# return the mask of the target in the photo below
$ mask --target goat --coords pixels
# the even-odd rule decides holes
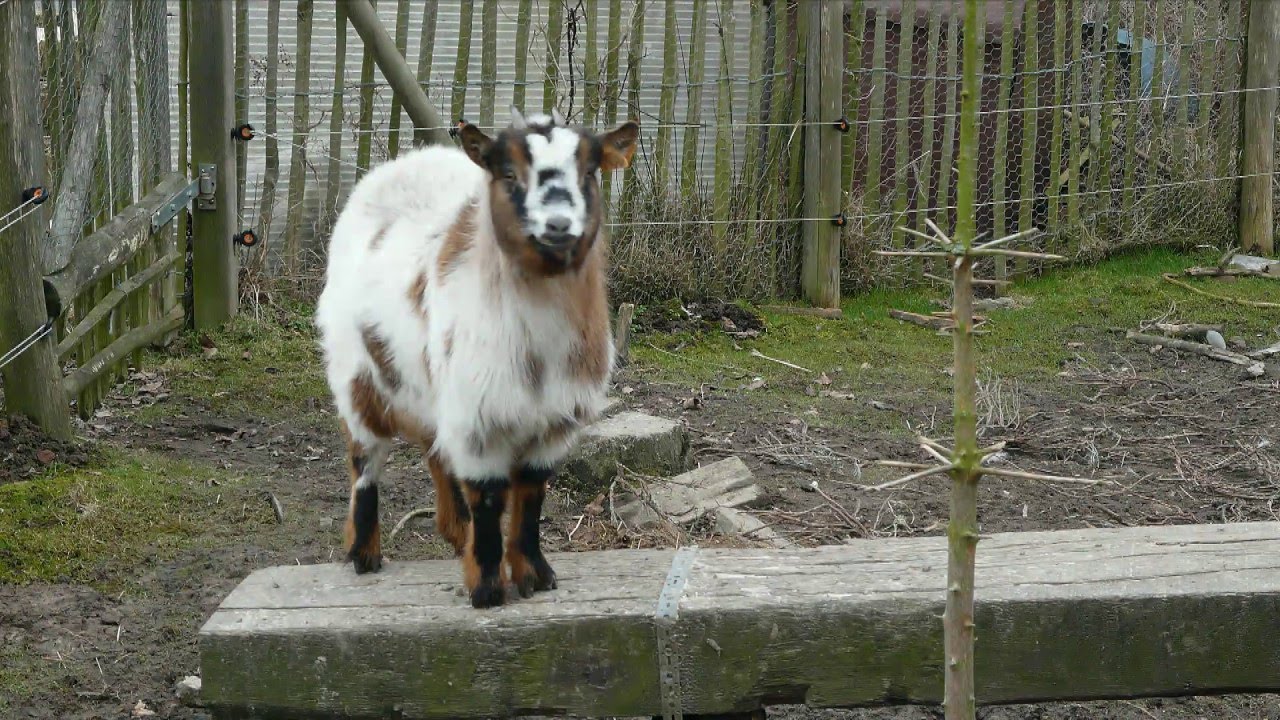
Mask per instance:
[[[521,597],[556,587],[556,575],[541,551],[539,521],[548,483],[574,445],[579,429],[601,413],[615,358],[606,295],[606,247],[599,174],[630,166],[640,127],[630,120],[604,135],[569,127],[560,113],[525,117],[513,107],[511,125],[492,138],[470,123],[459,123],[460,147],[427,147],[375,168],[355,186],[332,231],[324,287],[315,312],[327,377],[347,440],[351,485],[346,534],[348,557],[358,574],[381,569],[378,484],[395,438],[400,437],[424,450],[435,486],[437,529],[462,557],[465,586],[476,609],[506,602],[505,568]],[[501,521],[505,509],[510,514],[504,555]]]

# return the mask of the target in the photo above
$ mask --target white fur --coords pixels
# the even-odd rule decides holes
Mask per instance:
[[[410,418],[435,434],[435,450],[460,479],[477,481],[505,478],[522,463],[550,468],[570,451],[576,432],[548,446],[534,440],[552,424],[574,419],[575,407],[586,411],[588,422],[603,408],[607,380],[586,385],[569,374],[566,363],[579,344],[563,292],[528,292],[529,285],[516,279],[520,271],[497,247],[488,204],[488,175],[455,148],[431,147],[406,154],[371,171],[353,191],[333,230],[325,285],[315,313],[329,382],[339,412],[356,442],[372,449],[389,443],[375,436],[354,411],[350,394],[351,381],[366,370],[399,416]],[[457,266],[442,279],[436,262],[448,231],[467,205],[475,206],[476,238]],[[371,323],[386,343],[402,382],[397,392],[385,386],[362,340],[361,327]],[[408,294],[415,280],[424,269],[428,279],[425,302],[426,321],[416,314]],[[541,358],[545,372],[540,393],[526,381],[526,358],[530,352]],[[446,360],[445,335],[453,330],[452,354]],[[377,249],[371,249],[373,236],[388,227]],[[614,350],[608,338],[608,369],[613,370]],[[483,438],[483,448],[477,453],[476,438]],[[554,284],[556,277],[533,281]],[[424,359],[430,359],[430,380]]]

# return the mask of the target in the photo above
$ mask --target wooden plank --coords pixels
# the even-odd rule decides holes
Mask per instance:
[[[278,86],[280,3],[268,3],[267,14],[267,38],[265,84],[265,167],[255,229],[263,242],[249,254],[261,260],[270,244],[275,216],[275,208],[280,166],[278,107]]]
[[[912,56],[915,32],[915,0],[902,0],[900,16],[897,75],[894,81],[896,107],[894,120],[896,135],[893,150],[894,166],[891,205],[893,228],[891,237],[893,246],[900,248],[907,243],[907,235],[896,228],[909,224],[908,210],[911,200],[908,190],[908,178],[912,175],[911,166],[915,159],[911,154],[910,131],[912,126],[910,105],[911,95],[914,85],[912,79]],[[920,259],[912,259],[910,263],[914,274],[918,276],[923,270]]]
[[[628,101],[629,113],[637,115],[641,106],[641,89],[642,61],[645,54],[645,17],[647,0],[636,0],[633,9],[629,38],[627,70],[626,74],[629,80]],[[640,179],[635,162],[624,170],[624,198],[620,220],[630,220],[630,205],[627,200],[638,196]]]
[[[178,173],[169,173],[145,196],[138,202],[115,215],[110,222],[80,242],[69,264],[57,273],[45,276],[45,280],[63,305],[67,305],[96,282],[109,276],[137,252],[149,239],[151,214],[170,201],[189,182]]]
[[[608,37],[606,50],[605,73],[604,124],[609,127],[616,126],[618,119],[618,106],[621,90],[619,83],[619,62],[622,44],[621,22],[622,18],[622,0],[610,0],[609,11]],[[612,172],[602,177],[602,197],[605,203],[612,203]]]
[[[806,118],[805,97],[807,86],[807,68],[803,59],[807,57],[808,34],[807,29],[809,15],[804,3],[797,2],[791,10],[795,25],[794,35],[796,44],[794,70],[792,81],[788,121],[793,124],[788,134],[788,146],[785,151],[789,162],[786,193],[784,197],[785,205],[780,218],[798,217],[804,206],[804,170],[803,133],[791,129],[802,128]],[[783,226],[782,231],[789,235],[787,242],[796,242],[803,230],[797,225],[792,228]]]
[[[1113,176],[1112,147],[1115,128],[1114,113],[1116,107],[1117,63],[1114,58],[1118,55],[1119,47],[1116,32],[1120,25],[1120,0],[1109,0],[1106,26],[1110,28],[1109,33],[1104,37],[1102,45],[1106,61],[1098,64],[1103,65],[1102,105],[1100,109],[1099,123],[1095,126],[1099,132],[1097,163],[1091,163],[1097,170],[1097,183],[1093,189],[1103,192],[1095,196],[1102,207],[1109,207],[1112,202]]]
[[[388,122],[388,156],[393,159],[397,157],[400,149],[400,130],[402,119],[401,115],[402,105],[400,95],[393,92]],[[396,29],[394,41],[397,52],[404,59],[407,55],[407,48],[410,0],[398,0],[396,15]]]
[[[1240,90],[1244,85],[1242,57],[1242,15],[1241,0],[1225,0],[1226,20],[1226,38],[1223,42],[1225,57],[1221,67],[1221,107],[1217,172],[1220,177],[1236,174],[1237,157],[1242,129]]]
[[[132,44],[128,39],[132,34],[132,15],[131,10],[123,14],[123,29],[127,40],[120,42],[120,52],[115,58],[116,64],[110,77],[110,128],[109,141],[110,145],[111,213],[117,212],[135,202],[134,183],[135,150],[133,140],[133,129],[130,122],[133,112],[133,92],[129,81],[131,76]],[[151,129],[143,127],[139,131],[150,136]]]
[[[357,181],[370,169],[372,157],[372,136],[374,87],[373,89],[375,63],[372,45],[365,39],[360,76],[359,111],[357,126],[357,148],[355,177]],[[352,5],[348,2],[346,10],[349,22],[355,27],[352,17]],[[377,0],[370,0],[369,4],[374,13],[375,21]]]
[[[748,0],[750,25],[747,77],[747,128],[745,138],[745,154],[738,181],[744,204],[744,251],[754,256],[759,251],[761,228],[757,221],[760,216],[763,173],[758,171],[766,154],[767,131],[763,126],[767,119],[764,84],[765,63],[770,61],[766,52],[767,22],[768,14],[763,0]],[[741,292],[744,296],[750,296],[757,291],[754,273],[744,279]],[[842,188],[849,189],[846,183]]]
[[[693,16],[690,31],[689,57],[685,79],[687,88],[687,104],[683,134],[683,149],[680,173],[681,201],[693,202],[699,193],[698,162],[699,138],[701,134],[703,88],[706,83],[705,61],[706,45],[707,2],[695,3],[692,9]]]
[[[452,144],[448,131],[435,107],[409,67],[405,57],[397,52],[393,39],[379,21],[373,3],[369,0],[346,0],[348,19],[357,31],[387,83],[400,98],[405,110],[415,125],[415,144]],[[364,89],[371,89],[371,85],[366,84]],[[362,90],[362,109],[364,99]]]
[[[997,238],[1008,235],[1008,219],[1010,203],[1007,198],[1009,188],[1008,163],[1011,152],[1009,141],[1009,130],[1011,118],[1013,62],[1017,45],[1015,41],[1014,2],[1007,2],[1004,7],[1001,43],[1000,75],[997,100],[996,131],[993,165],[993,236]],[[997,255],[993,260],[995,278],[1002,280],[1007,277],[1007,258]]]
[[[146,287],[184,258],[183,254],[175,252],[167,255],[113,288],[86,314],[77,323],[57,345],[56,353],[59,360],[65,360],[79,344],[96,327],[107,319],[117,306],[135,294],[138,290]]]
[[[945,74],[948,79],[943,121],[944,125],[942,142],[936,207],[949,208],[952,204],[951,198],[952,168],[954,166],[957,119],[957,95],[960,83],[956,81],[960,53],[959,40],[960,13],[956,11],[959,5],[952,1],[947,38],[947,56]],[[948,227],[949,210],[942,210],[936,221],[943,228]]]
[[[307,177],[307,147],[310,123],[310,72],[314,0],[298,0],[297,5],[295,68],[294,116],[292,123],[292,139],[284,255],[286,276],[297,279],[301,265],[304,203]],[[398,108],[392,118],[398,117]],[[396,142],[391,142],[391,147],[395,148]]]
[[[455,122],[462,118],[464,114],[467,91],[470,54],[474,20],[474,3],[466,2],[459,5],[459,20],[450,111],[450,121]]]
[[[1280,2],[1250,2],[1247,52],[1246,87],[1248,91],[1245,95],[1242,156],[1243,160],[1240,196],[1240,243],[1244,252],[1261,255],[1271,255],[1275,252],[1272,184],[1275,167],[1276,86],[1280,79]]]
[[[841,211],[841,179],[840,134],[831,123],[821,121],[840,116],[843,86],[842,7],[833,3],[809,3],[801,8],[807,14],[806,71],[806,116],[810,121],[804,132],[805,192],[804,215],[808,218],[830,218]],[[802,223],[803,256],[802,263],[802,289],[806,300],[816,307],[837,308],[840,303],[840,228],[830,221],[813,220]]]
[[[62,382],[63,389],[68,399],[76,397],[82,389],[102,376],[105,371],[122,358],[155,340],[166,335],[180,327],[185,319],[183,308],[175,307],[157,320],[145,326],[131,330],[112,342],[96,354],[88,362],[69,374]]]
[[[530,55],[529,48],[529,38],[532,19],[532,0],[520,0],[517,15],[513,100],[513,106],[525,112],[526,92],[528,83],[527,74],[528,59]]]
[[[935,164],[934,144],[935,140],[935,117],[937,110],[937,77],[942,24],[942,5],[935,4],[930,7],[925,68],[923,73],[927,78],[924,83],[921,129],[922,149],[918,166],[919,170],[913,175],[917,177],[916,226],[919,231],[929,232],[925,219],[939,221],[927,209],[933,206],[931,188]],[[927,260],[921,258],[918,266],[923,273]],[[924,243],[918,239],[916,245]]]
[[[42,243],[44,211],[38,211],[5,230],[0,247],[0,353],[8,352],[48,320],[40,281],[38,246]],[[0,104],[0,147],[7,149],[0,156],[0,198],[18,199],[28,187],[45,184],[45,158],[40,121],[40,90],[37,72],[0,72],[0,96],[10,100]],[[50,435],[68,441],[72,435],[66,403],[57,386],[61,372],[52,348],[53,340],[46,338],[5,366],[0,382],[5,390],[5,411],[27,415]],[[23,2],[0,5],[0,67],[13,68],[37,67],[35,5]],[[3,221],[6,225],[20,217],[16,214]],[[7,202],[3,205],[6,214],[15,203]]]
[[[481,91],[479,114],[481,127],[491,127],[494,123],[496,92],[497,62],[497,0],[484,0],[482,15],[482,46]]]
[[[872,65],[872,86],[868,110],[866,179],[864,188],[864,208],[873,213],[880,211],[882,154],[884,126],[882,120],[884,113],[886,73],[885,52],[887,25],[886,11],[883,6],[874,5],[874,31]]]
[[[235,119],[237,124],[249,122],[248,112],[249,34],[249,0],[235,0]],[[246,195],[248,143],[237,143],[235,147],[237,172],[237,214],[243,217],[246,211]]]
[[[560,56],[564,31],[564,0],[548,0],[548,17],[545,40],[547,44],[546,63],[544,70],[544,84],[543,107],[544,112],[549,114],[552,108],[558,107],[559,101]]]
[[[732,79],[734,71],[734,0],[718,0],[719,79],[717,100],[713,189],[713,218],[718,223],[712,226],[713,249],[716,254],[722,256],[726,253],[734,174],[734,115],[732,89]]]
[[[1175,111],[1175,126],[1172,136],[1172,166],[1183,174],[1193,173],[1193,156],[1195,156],[1193,119],[1190,114],[1192,63],[1192,46],[1197,15],[1195,3],[1184,2],[1177,61],[1178,81],[1176,92],[1177,98],[1171,104]]]
[[[169,90],[169,39],[167,29],[167,5],[165,0],[134,0],[135,53],[137,67],[146,68],[146,80],[138,82],[138,105],[139,123],[150,129],[153,137],[168,139],[171,135],[171,114]],[[145,194],[175,168],[169,142],[143,142],[139,147],[139,194]],[[148,319],[155,319],[161,312],[179,304],[177,277],[170,275],[151,289]],[[160,230],[154,238],[153,251],[156,257],[177,251],[177,222]],[[183,115],[184,108],[179,108],[179,116]],[[180,165],[179,172],[185,172]]]
[[[1197,109],[1195,122],[1197,154],[1197,173],[1204,177],[1211,173],[1215,163],[1213,143],[1215,135],[1212,130],[1210,111],[1218,97],[1215,92],[1215,78],[1217,66],[1223,65],[1221,36],[1223,35],[1222,20],[1219,12],[1210,12],[1205,20],[1196,46],[1198,49],[1199,61],[1196,67],[1197,73],[1196,92],[1200,93],[1197,99]]]
[[[326,175],[326,188],[323,209],[323,218],[326,223],[333,223],[338,213],[338,205],[342,184],[341,174],[342,166],[341,158],[345,129],[344,92],[346,68],[346,52],[348,28],[345,3],[335,3],[335,30],[333,72],[333,88],[330,106],[330,119],[328,141],[328,159]]]
[[[862,104],[860,96],[862,85],[862,56],[866,23],[865,0],[853,0],[850,6],[848,25],[844,40],[845,48],[845,94],[843,110],[850,121],[850,127],[844,138],[842,145],[842,173],[841,186],[846,193],[853,193],[854,168],[859,128],[856,109]],[[753,51],[759,43],[753,39],[752,47]],[[749,162],[745,167],[753,167]]]
[[[787,129],[785,125],[787,109],[787,80],[791,70],[791,56],[788,51],[788,25],[786,3],[780,0],[768,4],[766,11],[769,17],[766,35],[767,54],[772,55],[772,62],[765,67],[773,69],[768,78],[766,97],[769,104],[765,165],[761,180],[763,184],[760,216],[780,217],[783,170],[783,148]],[[778,266],[779,247],[776,241],[780,229],[774,225],[764,225],[757,230],[762,233],[768,267],[766,272],[767,284],[762,290],[768,297],[777,297],[780,270]]]
[[[190,35],[190,82],[201,90],[191,94],[191,127],[192,163],[197,168],[202,164],[217,164],[216,210],[195,210],[193,216],[192,245],[192,297],[195,329],[214,329],[238,312],[238,265],[231,238],[236,224],[234,191],[236,187],[233,141],[229,131],[234,125],[233,6],[225,3],[190,2],[190,27],[198,30]]]
[[[585,37],[583,117],[583,125],[589,128],[597,128],[600,108],[600,81],[599,42],[598,38],[599,6],[598,0],[583,0],[582,11]]]
[[[178,62],[177,92],[178,98],[178,147],[177,172],[185,179],[191,177],[189,130],[190,106],[188,98],[190,3],[186,0],[179,3]],[[180,293],[178,276],[171,276],[165,280],[165,310],[180,303],[187,306],[189,313],[191,308],[188,302],[187,272],[183,272]],[[190,251],[190,238],[192,223],[190,204],[178,214],[177,237],[174,241],[174,247],[180,246],[185,253]]]
[[[438,0],[426,0],[423,4],[423,18],[420,30],[419,53],[416,75],[417,84],[425,90],[429,85],[432,68],[438,17]],[[517,84],[518,91],[523,92],[523,85]],[[518,57],[517,64],[522,61]],[[519,75],[517,81],[523,78]]]
[[[98,147],[111,77],[117,67],[115,61],[127,36],[127,27],[124,18],[130,11],[129,3],[110,2],[101,7],[102,21],[98,23],[92,38],[92,47],[84,61],[81,89],[75,110],[62,173],[52,199],[53,209],[47,240],[39,245],[42,272],[53,272],[65,266],[81,236],[81,229],[90,217],[90,198],[95,182],[105,176],[93,169],[99,166]]]
[[[1049,159],[1049,181],[1045,192],[1048,198],[1047,225],[1056,236],[1059,226],[1059,195],[1061,187],[1057,180],[1060,175],[1064,144],[1063,103],[1065,92],[1065,80],[1064,73],[1069,71],[1066,66],[1067,20],[1069,9],[1065,2],[1054,3],[1054,23],[1053,60],[1055,71],[1053,77],[1053,92],[1051,130],[1051,143]]]
[[[1023,90],[1023,127],[1021,185],[1018,201],[1019,213],[1019,232],[1029,231],[1033,226],[1033,215],[1036,193],[1035,183],[1037,150],[1039,146],[1039,121],[1040,111],[1027,109],[1039,107],[1041,103],[1039,97],[1040,70],[1038,32],[1038,2],[1026,2],[1023,32],[1023,75],[1021,79]],[[1019,257],[1016,261],[1017,273],[1022,274],[1027,270],[1027,260]],[[997,279],[1005,279],[1005,275],[997,269]],[[1119,27],[1113,23],[1112,28]]]
[[[671,157],[674,151],[673,134],[675,123],[675,104],[677,87],[679,83],[678,64],[679,37],[677,33],[676,0],[666,0],[664,10],[664,34],[662,76],[659,97],[658,125],[654,151],[653,169],[655,189],[660,195],[670,191],[670,179]]]
[[[254,572],[229,595],[199,632],[204,701],[215,714],[332,718],[396,717],[422,719],[566,714],[587,717],[660,715],[655,610],[674,555],[665,549],[555,554],[549,558],[561,577],[559,589],[497,610],[475,611],[457,591],[461,571],[456,561],[396,562],[375,575],[354,576],[347,563],[273,567]],[[976,570],[983,583],[974,618],[979,632],[976,697],[985,704],[1280,690],[1280,663],[1271,632],[1280,602],[1280,523],[1247,523],[1001,534],[984,539]],[[859,541],[851,545],[803,549],[690,549],[686,585],[676,596],[670,647],[680,671],[679,697],[685,714],[740,713],[766,704],[805,703],[814,708],[938,703],[942,692],[942,640],[937,619],[943,608],[946,539],[929,537]]]
[[[1078,158],[1082,157],[1089,147],[1088,138],[1081,144],[1080,124],[1077,119],[1086,117],[1081,111],[1083,100],[1083,37],[1084,29],[1081,0],[1070,0],[1072,29],[1071,52],[1071,100],[1073,119],[1068,125],[1068,150],[1070,154],[1067,163],[1067,220],[1071,229],[1076,228],[1080,222],[1080,183]],[[1053,183],[1058,183],[1058,176],[1051,178]]]
[[[1163,161],[1166,144],[1164,125],[1164,115],[1166,106],[1169,101],[1163,98],[1172,91],[1164,86],[1164,66],[1166,55],[1172,51],[1165,29],[1167,23],[1164,5],[1167,0],[1151,0],[1151,17],[1161,19],[1153,24],[1154,36],[1157,50],[1153,66],[1151,97],[1149,107],[1152,117],[1152,131],[1149,151],[1151,156],[1159,161]],[[1233,145],[1239,140],[1233,139]],[[1096,122],[1093,127],[1098,128]]]

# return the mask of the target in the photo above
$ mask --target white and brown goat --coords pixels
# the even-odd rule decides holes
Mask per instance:
[[[460,126],[461,149],[437,146],[414,151],[373,170],[355,187],[332,232],[325,285],[316,313],[328,379],[348,440],[352,483],[347,530],[349,556],[359,574],[381,568],[378,481],[397,435],[423,448],[436,487],[437,528],[463,557],[465,583],[474,607],[498,606],[506,600],[502,515],[509,510],[505,560],[520,595],[556,587],[556,576],[540,550],[539,521],[548,481],[574,444],[579,429],[601,412],[614,359],[606,296],[606,252],[598,174],[628,166],[635,148],[639,127],[631,121],[603,135],[568,127],[560,115],[523,117],[514,107],[511,126],[492,138],[470,123]]]

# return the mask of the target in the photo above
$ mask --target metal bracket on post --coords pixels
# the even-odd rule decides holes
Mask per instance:
[[[192,181],[161,207],[152,214],[151,223],[151,231],[155,232],[173,219],[182,209],[190,204],[191,200],[200,195],[200,186],[202,182],[198,179]]]
[[[200,210],[213,210],[217,208],[215,196],[217,185],[217,164],[201,163],[198,167],[198,175],[197,179],[198,191],[196,198],[196,207]]]

